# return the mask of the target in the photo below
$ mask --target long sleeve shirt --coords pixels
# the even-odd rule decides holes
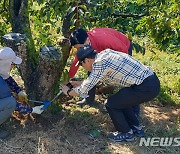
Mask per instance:
[[[109,48],[110,49],[128,54],[128,50],[130,46],[130,42],[128,38],[122,33],[114,29],[108,28],[96,28],[86,32],[88,33],[88,37],[90,41],[90,43],[93,49],[97,51],[99,53],[104,50]],[[69,73],[69,77],[72,78],[73,78],[77,71],[79,67],[80,66],[75,66],[78,60],[76,56],[75,56],[70,68]]]
[[[10,76],[9,78],[5,79],[5,81],[11,90],[11,91],[16,93],[17,95],[21,90],[21,89],[13,78]],[[16,110],[21,113],[28,114],[26,113],[31,113],[33,109],[32,108],[32,107],[27,106],[23,104],[16,102]]]
[[[92,70],[91,73],[87,79],[83,81],[81,85],[78,87],[74,88],[75,92],[79,94],[82,97],[88,94],[88,91],[94,87],[99,81],[101,81],[114,85],[118,85],[122,87],[129,87],[132,85],[138,85],[142,83],[146,78],[154,74],[152,69],[149,67],[144,65],[129,55],[124,53],[118,52],[115,51],[110,49],[106,49],[100,53],[98,53],[92,66]]]
[[[21,89],[13,78],[10,76],[9,78],[5,79],[5,81],[8,85],[12,92],[15,92],[17,94],[21,91],[23,91]]]

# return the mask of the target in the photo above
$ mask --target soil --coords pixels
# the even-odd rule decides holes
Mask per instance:
[[[127,142],[115,143],[107,138],[107,133],[114,131],[114,128],[108,115],[104,108],[102,103],[105,99],[104,95],[101,94],[96,97],[98,104],[92,107],[87,105],[81,106],[76,105],[77,98],[68,98],[63,96],[58,100],[62,105],[62,110],[53,112],[57,114],[52,114],[48,111],[47,111],[40,115],[33,115],[34,119],[31,117],[25,117],[25,125],[19,124],[21,123],[14,118],[12,118],[5,124],[5,128],[11,132],[11,134],[6,140],[0,140],[0,154],[74,154],[163,154],[165,153],[180,154],[180,146],[154,146],[156,147],[139,146],[140,138],[137,137],[136,141],[128,143]],[[141,111],[140,120],[144,126],[146,137],[180,137],[180,111],[179,107],[164,105],[157,101],[152,101],[141,105]],[[92,131],[95,134],[92,136]]]
[[[104,111],[102,106],[90,107],[87,105],[83,107],[79,107],[81,111],[86,110],[86,111],[90,110],[90,116],[80,117],[69,117],[70,112],[69,108],[76,108],[78,107],[74,104],[74,100],[63,100],[66,102],[61,101],[63,105],[63,110],[56,114],[44,113],[35,117],[35,121],[28,119],[24,127],[16,120],[12,117],[6,124],[6,128],[11,131],[11,135],[5,140],[0,140],[0,154],[15,154],[13,153],[22,154],[94,154],[96,153],[101,154],[110,153],[115,154],[134,153],[141,154],[148,153],[146,154],[159,153],[180,153],[180,147],[149,147],[139,146],[139,137],[135,142],[129,143],[124,142],[120,143],[116,143],[110,140],[106,137],[107,133],[114,129],[108,115]],[[180,114],[180,110],[176,107],[168,106],[164,106],[158,102],[150,102],[142,105],[141,114],[141,120],[145,128],[146,136],[151,137],[164,137],[165,134],[174,137],[180,136],[179,130],[178,117]],[[90,136],[91,128],[88,126],[92,124],[98,125],[98,129],[100,130],[100,134],[94,137]],[[98,97],[98,101],[102,101],[104,99],[102,97]]]

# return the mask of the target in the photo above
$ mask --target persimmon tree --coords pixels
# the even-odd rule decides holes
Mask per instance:
[[[1,8],[0,13],[0,20],[1,24],[0,31],[1,36],[11,32],[24,34],[26,39],[20,41],[19,47],[15,45],[11,47],[19,54],[23,57],[25,56],[23,65],[19,69],[22,77],[25,83],[26,92],[34,99],[50,99],[53,95],[54,88],[56,86],[66,64],[70,51],[68,40],[71,32],[76,28],[80,27],[88,30],[95,27],[109,27],[114,28],[128,35],[131,40],[135,34],[141,37],[146,35],[156,43],[161,49],[175,53],[179,46],[179,5],[178,0],[161,0],[157,1],[153,0],[124,0],[120,1],[112,0],[68,0],[22,0],[1,0],[0,3]],[[56,49],[52,51],[49,49],[48,53],[56,51],[57,53],[58,61],[50,63],[52,56],[48,56],[44,53],[41,47],[45,46],[46,44],[52,49],[49,45],[53,45]],[[144,53],[144,49],[138,44],[134,43],[135,49]],[[3,43],[2,37],[0,38],[0,42]],[[12,46],[12,41],[8,43]],[[42,57],[46,57],[44,62]],[[40,77],[44,75],[44,79]],[[48,89],[52,90],[49,93]],[[52,71],[53,69],[59,71]]]

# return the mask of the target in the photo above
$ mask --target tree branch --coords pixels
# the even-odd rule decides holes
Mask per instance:
[[[112,14],[112,16],[117,17],[126,18],[130,17],[135,18],[140,18],[144,16],[149,16],[150,15],[149,10],[149,0],[146,0],[146,11],[144,13],[140,14],[130,14],[132,13],[128,14]]]
[[[149,12],[146,12],[142,14],[112,14],[112,16],[117,17],[126,18],[130,17],[135,18],[139,18],[145,16],[149,16]]]

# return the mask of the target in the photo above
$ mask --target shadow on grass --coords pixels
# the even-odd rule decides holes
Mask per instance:
[[[69,110],[68,117],[65,125],[70,127],[68,128],[73,128],[78,131],[79,131],[83,134],[89,139],[89,132],[92,130],[101,130],[101,135],[96,138],[94,138],[87,144],[94,146],[94,151],[91,151],[91,153],[136,153],[140,154],[165,153],[169,154],[170,153],[174,154],[179,153],[180,147],[166,146],[168,147],[151,147],[139,146],[140,138],[137,138],[136,142],[130,143],[115,143],[106,138],[107,133],[114,130],[112,123],[107,113],[102,112],[98,107],[94,108],[85,106],[83,108],[77,109],[80,108],[75,105],[73,112]],[[142,118],[141,118],[143,125],[145,125],[146,138],[149,137],[180,137],[179,126],[180,121],[178,117],[180,114],[180,112],[178,108],[168,105],[165,106],[160,103],[156,101],[152,102],[145,103],[142,106]]]

